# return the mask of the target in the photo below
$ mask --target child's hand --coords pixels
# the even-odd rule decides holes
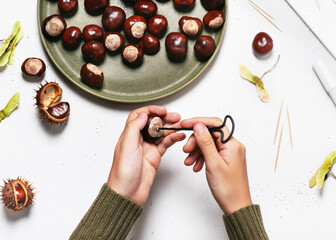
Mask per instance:
[[[185,139],[185,134],[169,131],[165,131],[163,138],[158,143],[154,144],[145,142],[142,136],[141,131],[145,126],[147,122],[149,113],[160,116],[166,123],[173,123],[172,127],[179,127],[180,115],[176,113],[167,113],[167,111],[164,107],[158,106],[149,106],[135,110],[131,112],[126,122],[125,128],[120,137],[115,149],[114,158],[112,167],[107,184],[115,191],[125,197],[141,205],[144,205],[148,198],[149,193],[162,157],[168,148],[177,142]]]
[[[207,181],[214,197],[223,211],[226,213],[231,213],[252,204],[249,188],[246,165],[245,149],[244,145],[232,137],[226,144],[222,144],[220,140],[220,133],[216,132],[210,134],[206,126],[221,126],[222,120],[218,118],[194,118],[180,122],[181,126],[187,128],[193,127],[194,133],[188,140],[188,141],[183,148],[184,152],[189,154],[185,161],[185,165],[190,166],[194,164],[193,170],[197,172],[201,170],[205,161]],[[224,136],[229,136],[229,131],[225,126],[222,130],[224,131]]]

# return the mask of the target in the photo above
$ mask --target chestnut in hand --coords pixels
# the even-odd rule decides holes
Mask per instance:
[[[135,45],[129,44],[124,47],[122,51],[122,57],[125,64],[131,67],[137,67],[141,65],[143,61],[143,50],[139,47]]]
[[[46,37],[50,38],[51,39],[56,39],[61,36],[61,35],[66,28],[67,26],[65,19],[60,15],[59,14],[55,14],[48,17],[43,21],[42,26],[42,31]]]
[[[193,8],[195,4],[195,0],[173,0],[175,8],[180,11],[186,12],[184,11],[189,11]]]
[[[216,45],[214,40],[212,37],[208,36],[200,36],[196,41],[195,46],[194,44],[194,49],[196,57],[201,61],[205,61],[206,60],[214,53]]]
[[[204,25],[209,28],[213,29],[217,29],[222,26],[225,20],[225,17],[224,12],[223,12],[219,10],[213,10],[209,12],[204,16],[203,21]]]
[[[146,34],[140,41],[139,44],[145,54],[152,55],[156,54],[160,49],[160,41],[154,36],[150,34]]]
[[[21,70],[23,74],[29,77],[37,77],[35,78],[41,77],[43,76],[46,70],[46,67],[44,61],[38,58],[28,58],[22,63],[21,68]]]
[[[100,42],[96,41],[89,41],[83,44],[81,50],[84,57],[88,62],[100,63],[104,58],[105,56],[105,49],[104,45]]]
[[[167,19],[162,15],[156,15],[149,19],[148,24],[148,31],[152,34],[157,37],[162,37],[165,33],[167,29],[168,23]]]
[[[89,41],[93,40],[97,41],[101,41],[103,37],[103,29],[97,25],[92,24],[84,27],[83,31],[83,35],[84,41]]]
[[[118,51],[123,48],[125,43],[125,39],[123,35],[117,32],[109,32],[105,33],[103,38],[103,42],[107,50],[113,53]]]
[[[273,41],[271,37],[266,33],[264,32],[259,32],[255,37],[252,44],[252,47],[255,55],[260,56],[264,56],[270,53],[273,48]]]
[[[73,27],[70,27],[65,30],[62,36],[62,42],[65,47],[70,49],[74,49],[78,47],[82,39],[82,35],[81,30],[77,27]]]
[[[88,64],[84,64],[81,69],[80,74],[83,81],[84,82],[90,86],[98,88],[102,87],[104,76],[103,72],[99,67],[92,64],[90,63],[86,63]]]
[[[85,0],[84,3],[85,8],[88,13],[92,15],[98,15],[104,12],[105,8],[107,8],[109,4],[109,0]]]
[[[201,0],[201,2],[204,8],[209,11],[214,10],[222,10],[224,6],[224,0]]]
[[[70,15],[74,13],[77,10],[78,6],[78,0],[58,0],[58,7],[59,9],[62,14]]]
[[[124,29],[125,36],[131,40],[135,41],[140,40],[143,36],[145,32],[147,27],[146,20],[144,17],[136,15],[134,15],[126,19],[126,20],[123,26],[123,31]]]
[[[125,14],[124,10],[119,7],[114,6],[110,6],[105,9],[105,10],[102,17],[102,22],[103,28],[107,31],[117,31],[121,30],[126,18],[126,14]]]
[[[143,130],[141,131],[144,141],[152,143],[154,143],[162,137],[163,137],[165,131],[158,129],[163,127],[164,123],[162,119],[160,117],[152,115],[150,115],[149,114],[147,123]]]
[[[178,32],[172,32],[171,34],[170,32],[166,38],[165,43],[166,49],[169,59],[175,62],[178,62],[184,60],[186,56],[187,52],[188,41],[187,37],[183,34]]]
[[[139,0],[134,4],[133,9],[136,15],[138,15],[142,16],[146,18],[150,18],[155,15],[156,15],[158,9],[156,3],[151,0]]]
[[[179,25],[183,33],[189,36],[195,36],[199,34],[202,30],[203,26],[203,24],[201,20],[197,18],[184,16],[179,21]]]

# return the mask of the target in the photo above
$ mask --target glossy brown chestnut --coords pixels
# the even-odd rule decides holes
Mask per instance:
[[[21,66],[21,70],[23,74],[29,77],[40,77],[44,75],[46,68],[44,61],[38,58],[27,58],[22,64]]]
[[[125,36],[131,40],[136,41],[140,40],[143,36],[145,32],[147,27],[146,20],[144,17],[138,15],[134,15],[126,19],[126,20],[123,26],[123,31],[124,29]]]
[[[200,60],[203,61],[207,60],[210,56],[214,53],[216,45],[214,40],[212,37],[208,36],[200,36],[196,41],[195,46],[194,44],[194,49],[196,57]]]
[[[224,0],[201,0],[201,2],[204,8],[209,11],[214,10],[222,10],[224,6]]]
[[[85,43],[82,46],[81,50],[84,57],[88,62],[99,63],[104,59],[105,55],[105,49],[104,45],[100,42],[96,41],[89,41]]]
[[[142,16],[148,19],[149,18],[154,17],[152,16],[156,15],[158,9],[156,3],[150,0],[139,0],[134,4],[133,9],[135,14],[138,15]]]
[[[156,54],[160,49],[160,43],[159,39],[154,36],[150,34],[146,34],[140,41],[139,44],[145,54],[152,55]]]
[[[102,87],[104,76],[103,72],[99,67],[89,63],[83,65],[80,72],[81,78],[83,81],[84,82],[90,86],[99,88]]]
[[[201,20],[197,18],[185,16],[183,16],[179,21],[179,25],[182,32],[187,35],[190,36],[195,36],[199,34],[202,30],[203,26],[203,24]]]
[[[92,15],[96,15],[101,14],[104,12],[105,8],[107,8],[109,4],[109,0],[85,0],[84,3],[85,8],[88,13]]]
[[[72,14],[77,10],[78,6],[78,0],[58,0],[58,7],[61,13],[64,14],[68,15]]]
[[[47,110],[49,114],[53,117],[57,119],[62,119],[66,117],[69,114],[70,110],[70,106],[68,102],[58,102],[49,106],[48,110]]]
[[[203,22],[205,26],[212,29],[216,29],[220,28],[223,24],[225,20],[225,17],[224,12],[223,12],[219,10],[213,10],[209,12],[203,17]]]
[[[264,32],[259,32],[255,37],[253,41],[252,46],[254,53],[258,56],[264,56],[271,52],[271,51],[273,48],[273,41],[271,37],[266,33]]]
[[[195,4],[195,0],[173,0],[175,8],[180,11],[187,11],[191,10],[194,6]]]
[[[61,35],[66,28],[67,26],[65,19],[60,15],[59,14],[55,14],[48,17],[43,21],[42,26],[42,31],[46,37],[50,38],[51,39],[56,39],[61,36]]]
[[[129,44],[124,47],[122,51],[122,57],[125,64],[132,67],[137,67],[141,65],[143,61],[143,50],[139,47],[135,45]]]
[[[106,33],[105,33],[103,38],[103,42],[105,46],[108,51],[113,53],[118,51],[124,47],[125,43],[125,39],[123,35],[117,32],[108,32]]]
[[[26,195],[24,190],[21,185],[20,185],[16,183],[17,184],[14,184],[15,193],[17,198],[18,203],[22,204],[23,203],[24,203],[26,199]]]
[[[78,47],[82,39],[82,35],[81,30],[77,27],[72,26],[72,27],[67,28],[64,32],[61,38],[62,40],[63,46],[70,49],[74,49]]]
[[[102,22],[103,28],[107,31],[117,31],[121,30],[126,18],[126,15],[123,9],[120,8],[115,6],[110,6],[105,9],[105,10],[102,17]]]
[[[159,128],[163,127],[164,123],[164,121],[159,117],[151,114],[148,117],[147,123],[143,130],[141,131],[143,138],[146,142],[154,143],[156,142],[163,136],[164,132],[163,130],[159,130]]]
[[[152,34],[157,37],[162,37],[165,33],[167,29],[168,23],[167,19],[162,15],[156,15],[149,19],[148,24],[148,31]]]
[[[83,35],[84,41],[89,41],[93,40],[97,41],[101,41],[103,37],[103,30],[100,26],[92,24],[85,26],[83,30]]]
[[[165,41],[166,50],[169,58],[173,61],[182,61],[186,57],[187,51],[188,41],[187,37],[183,34],[178,32],[171,32],[173,33],[169,33]]]

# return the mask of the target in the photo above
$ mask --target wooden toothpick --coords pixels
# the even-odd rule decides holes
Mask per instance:
[[[274,140],[274,144],[275,144],[278,131],[279,124],[281,116],[283,106],[284,100],[282,100],[282,102],[278,117],[278,119],[276,129]]]
[[[274,171],[276,172],[278,161],[279,153],[282,139],[283,129],[283,125],[281,130],[279,142],[277,153],[275,165],[275,167]]]
[[[289,114],[288,105],[286,105],[287,109],[287,114],[288,122],[290,137],[291,145],[292,151],[293,149],[293,145],[292,134],[290,120]]]

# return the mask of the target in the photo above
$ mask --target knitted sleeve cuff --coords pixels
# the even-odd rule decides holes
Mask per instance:
[[[125,239],[131,228],[136,220],[140,215],[143,209],[141,206],[127,199],[113,191],[107,184],[104,184],[94,202],[75,230],[71,235],[70,240],[121,240]]]
[[[241,209],[231,214],[224,215],[223,217],[224,221],[230,240],[267,240],[269,239],[264,228],[260,209],[259,205],[251,205]]]

